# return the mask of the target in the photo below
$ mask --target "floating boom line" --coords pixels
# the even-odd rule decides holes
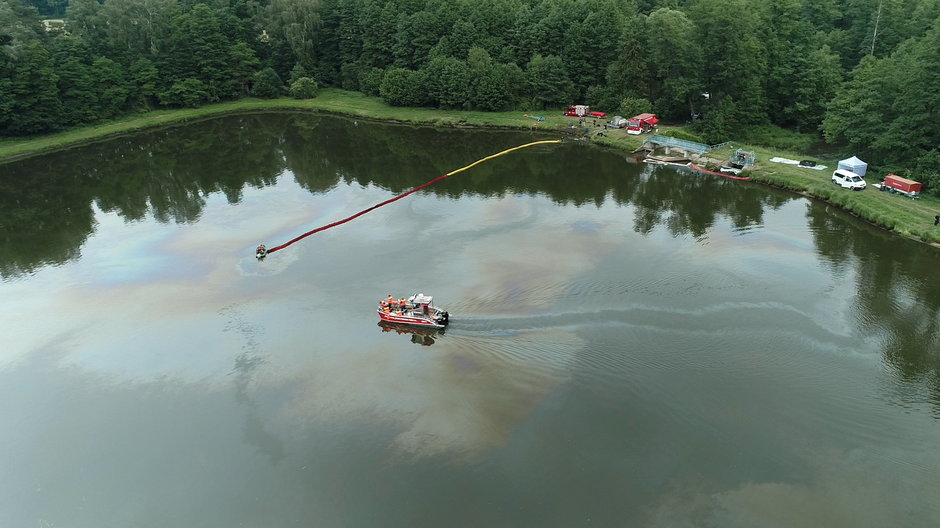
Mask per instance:
[[[379,203],[343,219],[314,229],[304,233],[282,244],[267,250],[264,245],[259,245],[256,251],[256,257],[260,259],[269,254],[285,248],[313,234],[348,222],[378,208],[401,199],[448,177],[469,169],[479,164],[509,153],[536,145],[561,143],[561,140],[542,140],[517,146],[480,159],[466,166],[440,176],[407,191],[399,195]]]

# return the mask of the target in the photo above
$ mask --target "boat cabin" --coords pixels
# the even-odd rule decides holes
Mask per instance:
[[[412,296],[406,300],[408,306],[412,306],[415,310],[424,314],[428,315],[432,307],[432,297],[425,295],[422,293],[412,295]]]

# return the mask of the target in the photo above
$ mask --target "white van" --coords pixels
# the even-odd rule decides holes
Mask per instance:
[[[851,171],[843,169],[837,169],[832,174],[832,182],[844,188],[859,191],[865,189],[867,185],[863,178],[857,174]]]

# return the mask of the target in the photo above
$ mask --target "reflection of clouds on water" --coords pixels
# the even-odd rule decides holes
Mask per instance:
[[[571,226],[574,231],[580,232],[586,234],[592,234],[600,232],[603,226],[599,222],[593,221],[579,220],[573,222]]]
[[[642,525],[658,528],[705,527],[744,528],[767,526],[782,528],[864,528],[940,526],[940,479],[935,478],[940,470],[940,461],[918,461],[922,465],[916,466],[891,458],[871,458],[866,451],[845,452],[828,451],[809,453],[805,466],[816,471],[803,481],[783,482],[748,482],[732,489],[721,490],[713,483],[690,481],[678,484],[651,507],[649,520]],[[908,470],[898,471],[898,464],[904,465]],[[901,457],[906,458],[914,455],[902,452]]]
[[[297,254],[286,251],[259,263],[245,242],[257,236],[239,230],[251,222],[234,218],[233,208],[208,208],[199,226],[180,226],[152,223],[117,224],[114,214],[98,213],[106,234],[93,236],[85,249],[87,257],[60,267],[44,269],[28,281],[3,283],[3,295],[19,299],[18,304],[0,307],[0,320],[24,331],[8,336],[0,356],[0,367],[9,366],[52,346],[67,346],[61,361],[137,381],[165,375],[187,380],[198,380],[221,375],[231,366],[231,358],[219,351],[238,349],[240,336],[226,333],[225,322],[219,319],[219,308],[253,300],[252,305],[244,308],[246,316],[263,318],[291,311],[296,304],[283,300],[285,288],[296,293],[296,286],[268,280],[299,260]],[[279,222],[290,222],[293,215],[287,215]]]
[[[265,454],[273,465],[277,465],[286,455],[284,446],[280,439],[268,431],[263,419],[263,411],[259,411],[258,407],[252,395],[251,386],[257,370],[264,364],[264,360],[258,355],[257,346],[258,342],[255,329],[250,325],[238,319],[236,315],[233,319],[235,328],[245,336],[246,342],[241,353],[236,356],[231,374],[235,376],[235,400],[246,409],[245,425],[243,429],[246,442],[256,447],[259,452]]]
[[[221,311],[220,315],[227,318],[226,331],[236,332],[243,341],[240,352],[235,358],[235,363],[230,373],[235,379],[235,401],[245,408],[245,424],[243,429],[246,442],[256,447],[258,452],[267,456],[272,465],[277,465],[285,456],[284,445],[278,437],[268,432],[263,419],[263,411],[259,410],[252,393],[252,387],[255,376],[265,362],[261,355],[261,344],[263,332],[258,326],[246,320],[238,306],[229,306]]]
[[[322,421],[337,419],[345,421],[365,419],[381,423],[393,423],[400,431],[394,439],[394,449],[407,457],[422,457],[443,454],[450,456],[472,456],[484,450],[504,445],[513,427],[538,405],[541,399],[567,377],[566,367],[583,344],[579,338],[565,331],[551,330],[532,333],[528,345],[496,339],[448,338],[431,347],[407,347],[407,353],[401,349],[332,353],[304,371],[296,373],[285,372],[270,381],[274,385],[288,384],[297,390],[294,400],[279,412],[278,420],[295,427],[302,424],[312,428]]]
[[[29,296],[7,320],[11,324],[26,330],[9,339],[0,359],[2,365],[12,364],[56,345],[67,350],[60,362],[109,373],[129,381],[142,381],[165,375],[192,382],[223,374],[231,367],[231,355],[225,351],[239,350],[243,336],[227,331],[226,321],[219,317],[219,307],[245,302],[246,297],[255,301],[243,308],[249,318],[272,312],[268,303],[279,292],[267,292],[256,284],[239,289],[215,286],[232,279],[231,262],[210,274],[197,279],[169,280],[110,289],[96,290],[93,283],[45,295],[41,292]]]
[[[345,349],[341,344],[329,343],[329,350],[311,350],[312,365],[299,372],[269,373],[271,385],[297,387],[296,400],[281,411],[277,419],[287,424],[313,425],[329,419],[351,420],[367,419],[371,422],[396,424],[395,448],[402,455],[420,457],[436,455],[467,456],[505,444],[512,428],[538,405],[542,398],[568,377],[572,361],[584,345],[571,329],[551,326],[514,331],[510,339],[488,336],[449,335],[431,347],[413,347],[403,351],[396,341],[386,350]],[[598,209],[560,210],[546,198],[510,197],[467,206],[478,208],[477,214],[442,219],[441,229],[447,230],[446,272],[460,277],[453,285],[488,294],[487,316],[497,316],[502,312],[521,316],[556,307],[558,298],[544,291],[544,284],[565,284],[603,258],[606,248],[619,247],[624,226],[593,218]],[[545,236],[557,239],[555,244],[538,243],[527,246],[534,222],[545,223]],[[459,299],[468,297],[447,291],[442,298]],[[459,219],[480,218],[480,222],[468,226]],[[453,324],[466,314],[461,307]],[[420,201],[418,209],[431,207]]]
[[[484,238],[473,232],[467,237],[467,241],[449,260],[463,279],[466,290],[459,298],[474,298],[473,293],[484,292],[512,295],[511,301],[503,306],[487,306],[489,315],[548,309],[558,301],[544,294],[543,287],[547,284],[563,284],[592,268],[610,251],[623,243],[624,226],[616,224],[594,207],[560,209],[543,197],[506,197],[481,212],[484,224],[500,225],[500,229],[492,229]],[[525,219],[525,222],[506,223],[507,219]],[[463,235],[458,232],[451,235],[458,237]],[[532,240],[533,235],[540,239]]]

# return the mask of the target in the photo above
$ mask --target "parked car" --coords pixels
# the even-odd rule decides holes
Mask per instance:
[[[851,171],[843,169],[837,169],[832,174],[832,182],[835,184],[847,189],[856,190],[860,191],[866,188],[867,184],[863,178],[857,174]]]

